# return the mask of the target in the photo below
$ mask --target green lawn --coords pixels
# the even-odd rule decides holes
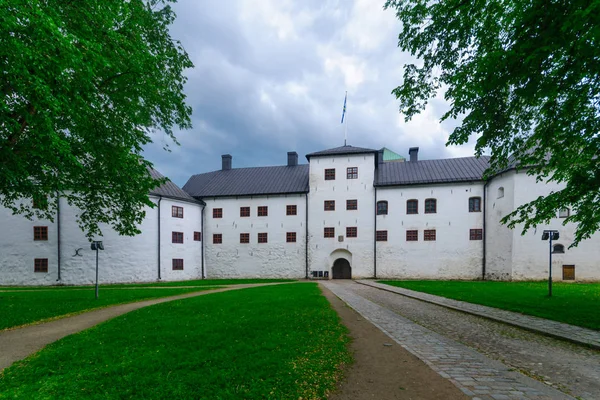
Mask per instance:
[[[182,288],[152,289],[118,289],[100,288],[99,299],[96,301],[94,288],[90,287],[85,290],[60,289],[44,290],[34,290],[0,291],[0,330],[66,315],[106,306],[180,294],[211,289],[202,287],[186,289]]]
[[[379,281],[385,284],[428,293],[454,299],[527,314],[593,329],[600,330],[600,283],[553,283],[553,297],[549,298],[547,282],[509,282],[479,281]]]
[[[35,355],[0,372],[0,398],[73,399],[297,399],[322,399],[340,377],[340,367],[349,362],[347,330],[314,283],[295,284],[253,288],[214,294],[160,304],[137,310],[56,342]]]

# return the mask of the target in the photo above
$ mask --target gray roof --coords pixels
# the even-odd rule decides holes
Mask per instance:
[[[150,194],[155,195],[176,199],[182,200],[190,202],[199,202],[187,193],[172,182],[173,181],[168,180],[166,182],[150,191]],[[152,178],[156,179],[165,178],[162,174],[154,169],[149,169],[150,174]]]
[[[197,198],[212,197],[278,194],[307,193],[309,189],[309,165],[298,165],[296,166],[283,166],[242,168],[226,170],[221,170],[195,175],[190,178],[183,188],[190,195]]]
[[[348,145],[343,146],[321,151],[311,153],[306,155],[306,158],[309,159],[316,156],[341,155],[359,154],[376,153],[377,150],[358,147],[355,147]]]
[[[484,171],[488,168],[489,156],[482,156],[479,158],[471,157],[431,160],[410,161],[401,163],[393,162],[387,162],[379,165],[376,178],[376,186],[385,186],[453,182],[476,181],[483,180]]]

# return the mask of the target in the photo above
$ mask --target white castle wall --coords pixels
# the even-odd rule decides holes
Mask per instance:
[[[450,184],[377,188],[377,200],[388,200],[388,215],[377,215],[377,230],[388,230],[388,242],[377,241],[377,276],[383,278],[434,279],[476,279],[481,277],[483,240],[470,240],[470,229],[483,229],[483,212],[469,212],[469,197],[483,197],[483,184],[479,182]],[[425,213],[425,199],[433,198],[437,200],[437,213]],[[407,206],[406,202],[411,199],[418,199],[418,214],[406,214]],[[425,241],[423,236],[426,229],[436,229],[436,241]],[[418,241],[406,241],[406,230],[418,230]]]
[[[233,197],[229,198],[203,199],[207,203],[205,218],[205,256],[208,278],[304,278],[306,274],[305,260],[306,216],[306,200],[304,194],[290,194],[288,195]],[[257,217],[257,206],[268,206],[268,217]],[[297,205],[297,216],[286,215],[286,205]],[[286,232],[296,232],[296,243],[286,243]],[[240,244],[240,233],[250,233],[250,244]],[[258,243],[258,233],[268,232],[268,243]],[[250,207],[250,217],[240,217],[240,207]],[[223,209],[222,218],[213,218],[214,207]],[[222,234],[222,244],[213,244],[213,234]]]
[[[346,258],[350,263],[352,270],[352,278],[373,277],[374,271],[374,195],[374,154],[369,154],[315,157],[310,159],[309,222],[309,271],[328,271],[331,278],[333,262],[338,258]],[[347,179],[346,171],[347,167],[358,167],[358,179]],[[324,180],[324,169],[336,168],[336,180]],[[346,203],[347,199],[358,199],[358,211],[346,210]],[[324,200],[335,200],[335,211],[324,211]],[[324,238],[324,227],[335,227],[335,238]],[[357,227],[357,238],[346,238],[346,227]],[[339,241],[341,236],[343,241]]]

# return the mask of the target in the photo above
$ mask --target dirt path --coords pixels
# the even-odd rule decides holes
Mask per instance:
[[[323,293],[340,317],[343,323],[349,329],[352,340],[351,348],[356,362],[347,369],[344,381],[340,383],[337,391],[329,396],[329,400],[355,400],[370,399],[387,400],[398,399],[457,400],[469,398],[458,388],[435,372],[419,359],[404,349],[371,323],[363,318],[322,285],[320,285]]]
[[[281,283],[267,283],[263,284],[243,284],[220,289],[209,290],[143,301],[112,306],[36,325],[32,325],[21,328],[0,332],[0,371],[14,363],[40,350],[47,345],[66,336],[76,333],[94,326],[102,322],[129,312],[138,309],[152,305],[171,301],[215,293],[246,288],[271,285]]]

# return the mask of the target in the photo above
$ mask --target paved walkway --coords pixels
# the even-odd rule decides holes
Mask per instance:
[[[489,400],[529,399],[534,400],[569,399],[573,398],[540,382],[512,370],[502,363],[491,359],[464,345],[421,326],[396,313],[357,294],[356,288],[362,286],[352,282],[325,282],[324,285],[364,317],[373,323],[398,343],[423,361],[442,376],[448,379],[466,394],[474,399]]]
[[[421,300],[459,311],[465,312],[515,326],[524,329],[540,333],[560,339],[589,346],[596,349],[600,349],[600,332],[593,330],[546,319],[471,303],[446,298],[434,295],[366,280],[357,280],[358,283]]]
[[[264,284],[244,284],[218,289],[190,293],[162,298],[112,306],[36,325],[31,325],[16,329],[0,332],[0,371],[14,363],[40,350],[47,345],[64,337],[92,327],[102,322],[129,312],[138,309],[152,305],[171,301],[215,293],[252,287],[272,285],[282,283],[266,283]]]

